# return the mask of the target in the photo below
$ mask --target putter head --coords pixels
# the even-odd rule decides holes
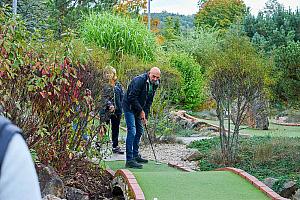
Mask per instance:
[[[156,160],[155,165],[161,165],[163,163],[161,163],[157,161]]]

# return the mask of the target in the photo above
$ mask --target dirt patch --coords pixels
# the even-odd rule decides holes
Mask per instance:
[[[113,199],[111,188],[110,189],[111,178],[101,167],[85,159],[78,160],[74,161],[68,171],[64,172],[62,179],[65,185],[70,187],[74,187],[80,189],[85,192],[88,193],[91,200]]]

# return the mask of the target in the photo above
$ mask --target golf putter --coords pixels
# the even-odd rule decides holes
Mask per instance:
[[[158,162],[158,161],[156,157],[155,151],[153,145],[152,140],[148,131],[147,125],[146,124],[144,125],[146,132],[147,136],[149,140],[152,151],[155,159],[155,163],[156,165],[160,165],[162,163]]]

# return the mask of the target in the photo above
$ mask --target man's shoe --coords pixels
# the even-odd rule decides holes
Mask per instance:
[[[129,160],[131,161],[126,161],[125,167],[127,168],[131,168],[142,169],[143,167],[143,165],[138,163],[134,160]]]
[[[116,148],[112,148],[112,152],[118,154],[124,154],[124,150],[123,152],[120,147],[114,147]]]
[[[135,157],[134,160],[138,163],[148,163],[148,160],[143,158],[139,155],[140,156]]]

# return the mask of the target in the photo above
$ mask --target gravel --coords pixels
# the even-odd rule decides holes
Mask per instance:
[[[193,150],[191,149],[186,148],[186,146],[187,145],[174,143],[175,144],[154,144],[154,148],[155,152],[158,162],[164,163],[168,163],[170,162],[179,164],[194,170],[198,170],[198,163],[195,161],[190,161],[192,162],[187,161],[183,161],[184,158],[193,153]],[[149,143],[149,145],[144,145],[140,147],[140,152],[143,158],[144,157],[155,161],[152,150]]]

